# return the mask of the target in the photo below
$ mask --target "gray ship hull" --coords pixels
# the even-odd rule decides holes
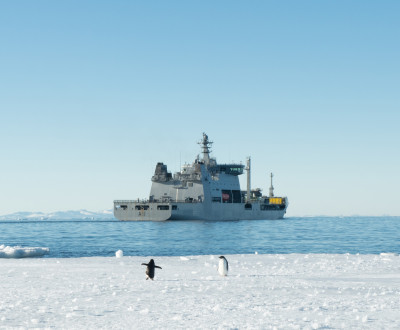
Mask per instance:
[[[249,204],[241,203],[232,204],[208,203],[139,203],[135,201],[115,201],[114,216],[118,219],[124,221],[150,221],[185,220],[229,221],[236,220],[272,220],[283,219],[286,212],[287,204],[280,206],[273,206],[278,209],[261,209],[263,204],[259,203],[252,203],[249,209]]]

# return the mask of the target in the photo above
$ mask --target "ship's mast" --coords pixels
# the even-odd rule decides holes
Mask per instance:
[[[207,165],[208,165],[210,161],[210,157],[209,155],[211,151],[210,148],[213,143],[214,142],[209,141],[208,138],[207,134],[203,133],[203,139],[197,144],[200,144],[202,148],[203,158],[204,163]]]
[[[251,175],[251,160],[249,156],[247,159],[247,165],[245,169],[246,169],[247,173],[247,192],[246,201],[249,202],[250,202],[251,186],[251,181],[250,183]]]
[[[274,192],[273,194],[274,189],[272,180],[273,176],[273,173],[270,174],[271,180],[271,184],[269,190],[269,197],[274,197]]]

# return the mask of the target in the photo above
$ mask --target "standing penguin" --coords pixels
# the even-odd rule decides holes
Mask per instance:
[[[141,264],[147,266],[146,273],[146,280],[150,279],[153,280],[155,273],[155,268],[163,269],[159,266],[156,266],[153,259],[152,258],[148,264],[144,263]]]
[[[228,272],[228,262],[224,256],[220,256],[219,259],[218,271],[221,276],[227,276]]]

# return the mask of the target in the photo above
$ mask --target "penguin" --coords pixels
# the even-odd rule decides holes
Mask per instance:
[[[218,271],[221,276],[227,276],[228,272],[228,262],[224,256],[220,256],[219,259]]]
[[[140,264],[147,266],[146,273],[146,280],[150,279],[153,280],[155,273],[155,268],[163,269],[160,266],[156,266],[153,259],[152,258],[148,264],[144,263]]]

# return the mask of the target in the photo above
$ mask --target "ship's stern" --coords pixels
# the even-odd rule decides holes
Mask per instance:
[[[114,215],[118,220],[125,221],[165,221],[171,219],[171,206],[167,203],[153,203],[136,201],[122,200],[114,200]]]

